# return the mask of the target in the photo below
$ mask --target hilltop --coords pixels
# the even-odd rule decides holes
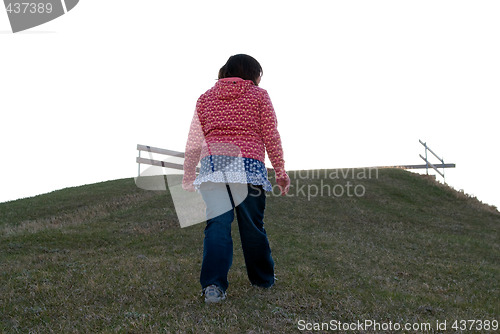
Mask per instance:
[[[65,189],[34,197],[0,204],[0,333],[44,332],[168,332],[287,333],[297,331],[302,325],[350,323],[367,321],[435,325],[446,320],[449,332],[454,320],[467,319],[500,320],[500,262],[500,214],[496,209],[424,176],[397,169],[364,170],[291,171],[292,187],[289,197],[268,196],[265,222],[276,264],[277,285],[268,291],[249,286],[235,223],[233,229],[235,256],[229,278],[228,299],[219,305],[206,306],[202,302],[198,280],[201,260],[204,225],[200,224],[180,229],[169,191],[148,191],[137,188],[131,178]],[[377,331],[372,327],[363,329],[368,333]]]

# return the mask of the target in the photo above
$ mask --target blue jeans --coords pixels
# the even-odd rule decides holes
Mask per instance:
[[[236,213],[241,241],[248,277],[252,285],[268,288],[274,284],[274,263],[263,222],[266,198],[265,192],[262,187],[248,184],[248,193],[246,197],[236,199],[229,185],[222,183],[214,183],[208,182],[201,185],[200,191],[207,206],[207,217],[211,217],[210,212],[213,207],[221,207],[221,201],[225,202],[226,197],[229,210],[212,218],[207,219],[204,242],[203,259],[200,280],[202,288],[215,284],[225,292],[228,287],[227,275],[232,264],[233,252],[233,244],[231,236],[231,225],[234,219],[234,210]]]

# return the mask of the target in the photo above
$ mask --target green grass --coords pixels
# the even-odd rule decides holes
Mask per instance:
[[[369,179],[349,174],[347,179],[332,177],[331,171],[321,171],[321,178],[296,174],[292,181],[291,197],[268,196],[266,226],[276,266],[277,283],[270,291],[251,287],[247,278],[236,225],[232,224],[235,255],[229,278],[228,299],[221,304],[205,305],[200,296],[199,276],[203,238],[203,224],[180,229],[169,193],[146,191],[137,188],[131,178],[66,189],[35,197],[0,204],[0,333],[289,333],[298,332],[298,321],[315,322],[373,320],[381,322],[422,323],[448,320],[448,332],[452,332],[450,321],[464,319],[500,320],[500,237],[500,215],[495,209],[422,176],[401,170],[383,169]],[[363,196],[326,196],[327,187],[345,186],[348,181],[364,190]],[[324,196],[306,196],[323,187]]]

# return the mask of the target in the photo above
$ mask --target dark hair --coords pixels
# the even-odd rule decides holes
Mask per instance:
[[[251,80],[256,86],[258,85],[257,80],[263,73],[262,68],[258,61],[252,57],[248,55],[244,54],[238,54],[230,57],[224,66],[220,68],[218,77],[219,79],[231,77],[237,77],[241,78],[245,80]]]

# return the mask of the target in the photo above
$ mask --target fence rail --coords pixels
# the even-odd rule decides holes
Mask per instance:
[[[182,152],[165,149],[143,145],[138,144],[137,147],[138,153],[138,157],[135,159],[138,164],[138,177],[141,173],[141,164],[145,164],[150,165],[162,167],[175,169],[179,170],[183,170],[183,165],[181,164],[160,160],[156,160],[152,158],[152,153],[161,154],[167,156],[173,157],[184,158],[185,156],[184,152]],[[150,156],[149,159],[141,157],[141,152],[148,152]],[[196,168],[196,172],[199,172],[199,168]]]
[[[184,158],[185,156],[184,152],[175,151],[171,150],[153,147],[145,145],[141,145],[139,144],[137,145],[137,149],[140,153],[140,151],[146,151],[148,152],[161,154],[171,156],[179,157]]]
[[[375,168],[391,168],[410,169],[424,169],[428,168],[428,164],[418,164],[416,165],[403,165],[383,166],[379,166]],[[443,164],[438,164],[432,165],[438,168],[455,168],[457,164],[451,163],[445,163]]]

